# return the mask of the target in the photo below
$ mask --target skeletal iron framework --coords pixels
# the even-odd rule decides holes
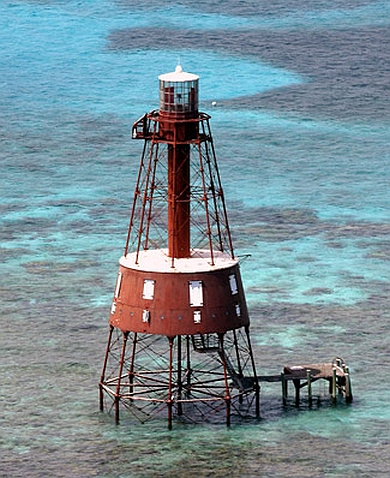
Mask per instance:
[[[234,255],[223,192],[213,144],[208,115],[198,111],[198,76],[183,72],[179,66],[175,72],[160,76],[160,108],[145,115],[133,125],[133,138],[143,140],[144,144],[135,189],[125,250],[121,259],[110,316],[110,329],[100,384],[100,409],[113,409],[118,423],[121,408],[127,408],[143,422],[153,417],[166,414],[170,429],[174,415],[188,421],[217,420],[223,413],[228,426],[234,416],[259,416],[259,389],[249,332],[249,319],[238,261]]]
[[[191,181],[188,201],[177,199],[178,204],[187,203],[191,209],[187,215],[190,221],[192,244],[192,251],[209,249],[213,262],[214,251],[227,251],[234,256],[226,209],[210,126],[210,116],[199,112],[198,117],[180,121],[180,125],[184,124],[190,131],[194,131],[197,136],[180,140],[176,138],[168,142],[165,138],[161,125],[165,126],[167,119],[158,111],[153,111],[140,118],[133,126],[132,138],[145,140],[135,191],[127,241],[125,251],[125,255],[131,250],[161,249],[167,246],[167,233],[179,237],[183,231],[179,227],[168,232],[169,184],[169,176],[167,159],[172,149],[183,148],[182,152],[185,157],[184,165],[190,168],[189,174]],[[172,263],[177,253],[172,254]],[[176,168],[180,171],[182,164]],[[180,132],[174,131],[179,137]]]
[[[104,396],[110,398],[105,405],[108,410],[113,409],[117,423],[119,419],[120,403],[142,422],[159,415],[167,409],[168,425],[171,429],[173,415],[184,418],[187,422],[197,422],[205,420],[218,421],[222,413],[225,413],[227,426],[230,424],[232,414],[242,417],[259,415],[258,394],[254,393],[254,382],[252,377],[245,376],[244,372],[253,370],[253,363],[248,363],[251,353],[246,330],[231,331],[225,334],[192,335],[169,337],[120,331],[111,326],[107,359],[111,364],[111,369],[107,366],[101,381],[101,409],[104,410]]]

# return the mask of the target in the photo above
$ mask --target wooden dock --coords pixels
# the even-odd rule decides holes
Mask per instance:
[[[337,395],[343,395],[347,403],[352,402],[353,398],[351,380],[349,370],[343,359],[336,357],[332,362],[298,365],[285,366],[281,374],[277,375],[257,376],[258,382],[281,382],[282,386],[283,405],[287,405],[288,389],[288,382],[292,381],[295,388],[295,403],[298,407],[300,400],[300,390],[307,386],[309,406],[312,406],[312,384],[321,379],[326,380],[329,384],[329,393],[334,404],[337,400]]]

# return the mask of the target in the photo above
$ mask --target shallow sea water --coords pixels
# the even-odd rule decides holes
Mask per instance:
[[[389,324],[390,196],[389,192],[390,54],[388,49],[390,9],[388,2],[358,0],[338,1],[213,2],[178,2],[88,0],[80,1],[5,1],[0,4],[0,85],[0,188],[1,323],[0,344],[0,463],[3,477],[149,477],[153,476],[386,477],[390,466],[388,364],[390,356]],[[282,407],[278,384],[263,384],[261,420],[237,424],[227,430],[223,424],[185,425],[177,422],[169,433],[162,418],[141,425],[123,412],[120,426],[98,411],[97,387],[108,333],[108,314],[120,255],[123,249],[142,143],[130,140],[131,125],[140,115],[158,106],[157,75],[173,70],[179,60],[184,69],[200,75],[201,108],[212,115],[211,122],[237,255],[243,256],[241,268],[251,315],[252,340],[259,374],[278,374],[284,365],[330,360],[341,355],[351,367],[354,403],[331,405],[321,384],[312,389],[322,400],[309,410],[304,392],[301,407]]]

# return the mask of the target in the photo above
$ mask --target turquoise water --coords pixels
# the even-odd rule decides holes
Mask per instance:
[[[390,463],[388,378],[389,341],[390,179],[389,3],[360,0],[332,1],[220,2],[140,2],[98,1],[5,1],[0,4],[0,109],[0,186],[1,326],[0,343],[1,371],[0,458],[4,477],[244,476],[357,477],[386,476]],[[354,404],[331,406],[321,384],[312,389],[322,400],[309,411],[304,393],[301,406],[283,408],[278,384],[263,384],[261,420],[232,426],[175,424],[169,433],[164,419],[141,424],[124,414],[119,427],[98,410],[97,388],[108,332],[108,314],[117,272],[117,261],[123,250],[142,143],[129,139],[132,122],[158,105],[157,75],[173,70],[179,60],[185,69],[200,75],[201,108],[212,115],[211,122],[237,255],[243,257],[241,267],[251,315],[254,350],[259,374],[277,374],[284,365],[343,357],[351,367]]]

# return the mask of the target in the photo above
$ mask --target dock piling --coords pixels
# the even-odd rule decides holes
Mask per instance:
[[[307,370],[307,379],[308,395],[309,407],[313,406],[312,405],[312,391],[311,374],[311,370]]]
[[[332,372],[331,391],[332,389],[331,394],[332,402],[335,403],[336,403],[336,393],[337,375],[336,369],[334,366]]]

